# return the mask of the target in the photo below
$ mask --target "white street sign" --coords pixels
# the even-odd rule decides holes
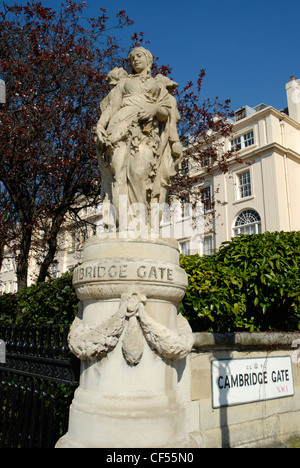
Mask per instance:
[[[217,360],[212,361],[212,404],[213,408],[236,405],[285,397],[294,395],[294,389],[291,356],[278,357],[259,358],[239,359]]]

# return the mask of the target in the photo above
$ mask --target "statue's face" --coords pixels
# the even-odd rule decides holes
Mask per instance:
[[[144,52],[140,50],[136,50],[132,52],[130,60],[132,66],[136,73],[140,73],[147,69],[148,64],[147,59],[147,58]]]

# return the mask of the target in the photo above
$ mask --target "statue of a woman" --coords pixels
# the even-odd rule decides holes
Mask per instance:
[[[129,75],[122,68],[112,70],[107,77],[111,89],[100,105],[102,114],[95,129],[98,158],[102,175],[102,201],[113,203],[118,218],[120,196],[127,196],[128,207],[135,203],[143,203],[149,211],[152,202],[166,203],[171,182],[177,171],[182,157],[182,147],[179,141],[176,125],[180,118],[176,105],[176,100],[171,94],[172,89],[178,85],[161,74],[152,79],[151,74],[153,58],[150,52],[140,46],[132,50],[129,56],[131,71]]]

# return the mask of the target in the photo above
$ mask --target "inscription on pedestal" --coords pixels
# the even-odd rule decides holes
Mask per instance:
[[[173,270],[169,268],[152,266],[150,268],[144,265],[141,265],[137,270],[137,275],[139,278],[156,279],[164,280],[173,281]]]
[[[160,265],[161,266],[150,264],[149,265],[143,264],[138,264],[134,263],[111,263],[83,266],[77,267],[74,271],[73,281],[75,282],[112,279],[138,279],[163,281],[170,282],[174,282],[174,273],[172,268]]]

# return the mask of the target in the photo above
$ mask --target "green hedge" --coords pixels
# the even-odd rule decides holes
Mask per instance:
[[[199,256],[181,257],[180,263],[189,275],[189,282],[185,297],[181,305],[182,314],[189,320],[194,331],[213,331],[217,332],[238,331],[265,331],[270,330],[295,331],[300,329],[299,255],[300,251],[300,232],[272,232],[259,235],[243,235],[223,244],[218,252],[211,256]]]
[[[72,273],[65,273],[60,278],[41,283],[34,285],[15,294],[3,294],[0,298],[0,325],[11,325],[15,324],[33,326],[64,325],[71,324],[77,312],[77,306],[78,300],[74,289],[72,285]]]

